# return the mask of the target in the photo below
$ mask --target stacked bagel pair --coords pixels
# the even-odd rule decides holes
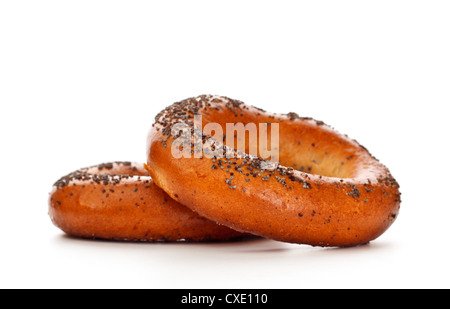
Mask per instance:
[[[113,162],[82,169],[63,177],[55,183],[49,199],[49,214],[54,224],[68,234],[85,238],[136,241],[221,241],[243,238],[254,235],[285,242],[327,247],[332,246],[346,247],[368,243],[383,234],[397,218],[401,201],[398,184],[387,168],[358,143],[321,122],[292,113],[286,115],[272,114],[227,97],[204,95],[175,103],[158,114],[147,138],[147,163]],[[264,124],[269,137],[270,128],[276,124],[278,143],[276,161],[262,157],[261,152],[251,153],[250,149],[260,149],[262,141],[246,139],[245,150],[236,149],[225,142],[228,132],[219,136],[215,130],[210,130],[209,124],[219,125],[225,133],[227,124]],[[201,117],[200,129],[195,127],[195,120]],[[209,153],[198,154],[199,150],[209,149]]]

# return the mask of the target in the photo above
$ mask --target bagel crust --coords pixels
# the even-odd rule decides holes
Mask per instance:
[[[49,215],[54,224],[66,233],[78,237],[84,238],[129,241],[212,241],[227,240],[242,237],[241,233],[217,224],[202,217],[171,199],[165,192],[155,185],[153,181],[141,164],[126,162],[113,162],[82,169],[65,176],[55,183],[49,199]]]
[[[160,113],[148,135],[147,169],[157,185],[177,201],[213,221],[239,231],[286,242],[326,247],[331,246],[347,247],[368,243],[383,234],[392,224],[398,216],[400,204],[399,186],[386,167],[376,159],[360,144],[319,121],[309,118],[303,118],[292,112],[286,115],[272,114],[226,97],[205,95],[175,103]],[[235,156],[224,158],[203,156],[199,158],[191,157],[172,158],[171,151],[173,142],[179,137],[170,130],[178,122],[192,127],[195,115],[202,115],[203,124],[218,123],[225,128],[226,123],[256,123],[279,124],[279,162],[275,163],[263,160],[258,156],[245,155],[217,141],[217,145]],[[202,131],[203,144],[211,137]]]

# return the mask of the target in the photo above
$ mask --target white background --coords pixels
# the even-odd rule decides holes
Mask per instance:
[[[210,1],[0,1],[0,93],[1,137],[0,288],[449,288],[450,233],[448,120],[450,99],[450,3],[446,1]],[[400,184],[403,195],[400,215],[392,228],[370,245],[347,249],[324,249],[265,240],[220,244],[145,244],[79,240],[65,236],[51,222],[47,214],[47,199],[53,183],[60,177],[81,167],[116,160],[145,162],[146,136],[156,114],[173,102],[202,94],[225,95],[273,112],[286,113],[291,111],[324,121],[363,144],[389,168]]]

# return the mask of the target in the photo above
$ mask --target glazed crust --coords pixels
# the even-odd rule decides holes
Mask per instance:
[[[210,221],[202,217],[171,199],[165,192],[155,185],[153,181],[141,164],[126,162],[113,162],[79,170],[60,179],[55,184],[49,200],[49,214],[54,224],[66,233],[75,236],[84,238],[129,241],[215,241],[228,240],[243,237],[243,234]]]
[[[319,121],[300,117],[294,113],[284,115],[272,114],[230,98],[206,95],[177,102],[160,113],[148,136],[148,163],[146,167],[156,184],[176,200],[207,218],[236,230],[286,242],[322,246],[353,246],[370,242],[385,232],[397,218],[400,205],[399,186],[386,167],[376,159],[360,144]],[[171,128],[175,123],[183,123],[192,127],[194,115],[203,115],[203,125],[215,122],[223,126],[227,123],[279,123],[279,139],[280,163],[275,165],[254,156],[238,156],[239,152],[224,145],[219,146],[235,154],[231,159],[204,156],[200,158],[173,158],[171,154],[172,144],[179,136],[172,135]],[[202,132],[203,143],[211,137]],[[194,147],[190,152],[195,153]]]

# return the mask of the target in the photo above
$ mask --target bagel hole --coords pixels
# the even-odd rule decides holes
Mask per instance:
[[[219,118],[219,124],[225,133],[222,138],[225,144],[228,136],[233,143],[233,149],[241,150],[238,146],[245,142],[244,152],[253,156],[256,148],[257,156],[264,160],[275,161],[261,155],[261,153],[269,153],[273,151],[278,151],[278,163],[284,166],[292,168],[301,172],[329,177],[344,178],[351,178],[354,172],[355,156],[356,147],[327,127],[323,126],[318,127],[314,122],[305,121],[300,124],[296,122],[279,121],[276,117],[263,117],[259,114],[256,118],[246,117],[245,121],[236,122],[236,118],[229,118],[225,117]],[[258,132],[252,134],[247,130],[239,135],[234,131],[230,133],[226,131],[227,123],[234,125],[239,123],[246,128],[256,127]],[[277,147],[272,147],[272,128],[274,123],[279,125],[279,141]],[[268,125],[261,127],[265,130],[262,135],[267,138],[267,147],[261,147],[260,136],[260,123]],[[211,122],[217,121],[217,119],[210,119],[205,115],[203,126]],[[255,135],[257,136],[255,145]]]

